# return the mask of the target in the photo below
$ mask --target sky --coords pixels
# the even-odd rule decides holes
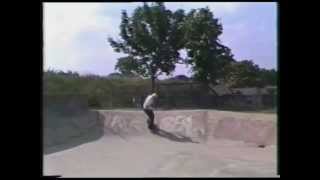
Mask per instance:
[[[88,74],[107,75],[116,71],[114,68],[118,58],[126,56],[125,54],[114,52],[107,40],[108,36],[116,39],[120,39],[119,32],[119,27],[121,20],[121,11],[126,10],[130,16],[134,9],[143,4],[140,2],[132,3],[44,3],[43,10],[43,41],[44,45],[43,49],[44,57],[43,62],[45,70],[51,69],[67,71],[67,70],[76,71],[81,74]],[[234,58],[238,61],[246,59],[251,60],[262,68],[271,69],[277,69],[277,4],[274,2],[213,2],[165,2],[166,8],[171,10],[184,9],[187,13],[192,9],[208,7],[223,25],[223,32],[220,39],[223,44],[231,48]],[[183,65],[178,65],[175,70],[172,76],[183,74],[189,76],[191,75],[190,68]],[[159,78],[167,78],[167,76],[162,76]]]

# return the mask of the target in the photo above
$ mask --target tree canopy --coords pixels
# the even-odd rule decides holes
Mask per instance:
[[[130,18],[125,10],[122,13],[122,17],[120,27],[120,34],[121,40],[115,40],[111,38],[107,39],[116,52],[121,52],[127,54],[127,56],[119,59],[116,68],[125,73],[131,72],[135,72],[145,77],[150,77],[152,81],[152,90],[154,92],[155,80],[160,74],[164,73],[168,75],[175,69],[175,64],[181,61],[179,51],[184,45],[183,40],[182,25],[184,17],[184,10],[179,10],[174,12],[167,10],[162,2],[155,3],[152,3],[150,7],[147,3],[144,3],[142,7],[137,7]]]
[[[191,65],[193,73],[195,78],[199,80],[207,83],[211,83],[215,84],[217,79],[224,77],[227,71],[226,70],[228,64],[234,61],[233,56],[230,49],[222,44],[219,39],[219,37],[222,33],[223,28],[221,23],[216,19],[211,11],[207,8],[202,8],[197,10],[193,9],[187,15],[184,26],[185,34],[185,39],[187,39],[185,46],[187,51],[188,57],[187,63]]]
[[[107,38],[110,44],[116,52],[121,52],[127,55],[118,59],[115,69],[120,71],[124,76],[142,76],[147,78],[151,78],[152,88],[153,92],[155,89],[155,79],[160,75],[164,73],[169,76],[174,71],[177,63],[182,63],[190,65],[193,73],[193,78],[206,84],[217,84],[222,81],[233,87],[252,86],[263,86],[267,84],[276,85],[276,71],[261,68],[250,60],[237,61],[235,60],[230,48],[222,44],[219,38],[223,32],[223,26],[219,19],[215,17],[208,7],[190,10],[188,13],[180,9],[173,11],[166,9],[163,2],[158,2],[154,3],[143,3],[143,5],[136,8],[130,17],[124,9],[122,13],[120,28],[120,39]],[[183,59],[180,55],[181,50],[187,51],[187,58]]]
[[[231,87],[262,87],[268,85],[276,85],[276,79],[277,75],[275,69],[269,70],[261,68],[251,60],[242,60],[244,61],[239,61],[231,63],[228,68],[228,72],[224,79],[226,83],[227,84]]]

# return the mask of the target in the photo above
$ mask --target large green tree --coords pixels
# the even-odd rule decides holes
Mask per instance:
[[[184,43],[183,28],[182,28],[184,17],[184,10],[178,10],[174,12],[166,9],[163,3],[158,2],[150,4],[145,3],[135,9],[131,17],[124,11],[122,13],[122,17],[120,27],[120,34],[121,40],[115,40],[111,38],[107,39],[116,52],[121,52],[127,55],[126,57],[120,58],[115,68],[125,73],[134,72],[145,77],[151,78],[152,88],[153,93],[155,89],[155,79],[164,72],[168,76],[175,68],[175,63],[182,63],[182,59],[178,51],[184,47]]]
[[[261,68],[251,60],[241,60],[243,61],[232,62],[228,67],[228,72],[225,76],[224,81],[228,86],[233,87],[264,87],[270,85],[276,86],[277,84],[277,74],[276,70],[272,69],[270,70],[262,68]]]
[[[229,67],[229,73],[227,74],[225,78],[228,85],[232,87],[261,87],[263,86],[263,82],[261,77],[261,73],[260,69],[258,65],[254,64],[252,60],[242,60],[244,61],[235,62],[231,63]]]
[[[264,85],[269,85],[276,86],[277,84],[277,71],[274,69],[261,69],[260,72],[260,78],[261,78]]]
[[[187,63],[191,65],[194,77],[196,79],[206,83],[211,83],[216,84],[217,80],[224,78],[224,77],[227,72],[227,68],[230,63],[234,61],[233,56],[230,49],[222,44],[219,39],[219,37],[222,33],[223,29],[217,18],[215,18],[213,14],[208,7],[206,8],[201,8],[197,10],[193,9],[187,15],[185,19],[184,27],[186,43],[185,45],[187,52],[188,58]]]

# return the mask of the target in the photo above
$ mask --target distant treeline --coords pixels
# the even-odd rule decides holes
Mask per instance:
[[[90,107],[128,107],[132,106],[132,97],[137,96],[142,96],[150,91],[150,84],[148,80],[129,78],[109,78],[96,75],[88,75],[80,76],[78,73],[69,71],[68,72],[58,71],[54,71],[50,70],[45,72],[43,78],[43,90],[44,94],[79,94],[84,95],[88,97],[88,102]]]
[[[56,95],[63,94],[79,94],[87,97],[89,106],[95,108],[115,108],[134,107],[133,97],[138,104],[141,99],[138,99],[145,96],[152,91],[151,90],[150,79],[144,79],[137,77],[127,77],[117,73],[112,73],[108,76],[88,75],[79,75],[79,73],[70,71],[65,72],[61,71],[50,70],[43,72],[43,90],[44,94]],[[165,82],[192,81],[192,79],[182,75],[179,75],[174,78],[158,81],[159,82]],[[184,94],[194,94],[193,92],[187,93],[191,90],[182,86],[178,86],[176,87],[171,87],[169,91],[175,91],[174,94],[178,91],[180,91]],[[264,72],[267,76],[266,85],[275,85],[275,81],[272,76],[277,77],[269,72]],[[245,87],[252,87],[252,84],[248,85],[240,84]],[[246,79],[247,82],[253,82]],[[198,91],[204,91],[202,89]]]

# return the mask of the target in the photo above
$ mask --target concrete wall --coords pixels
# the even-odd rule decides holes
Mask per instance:
[[[178,136],[183,136],[199,142],[206,142],[208,139],[213,138],[236,140],[255,143],[259,145],[267,145],[276,144],[277,132],[276,115],[268,114],[246,113],[240,113],[227,111],[203,110],[177,110],[173,111],[155,111],[155,122],[161,129]],[[61,146],[60,150],[94,140],[104,135],[117,135],[123,137],[131,137],[143,135],[151,135],[146,123],[147,117],[142,111],[105,110],[93,110],[69,114],[58,114],[51,111],[46,111],[44,121],[44,144],[45,152],[49,152],[58,151],[59,149],[52,150],[52,147],[56,147]]]
[[[267,145],[276,144],[277,136],[277,119],[276,115],[271,114],[251,113],[245,113],[222,111],[208,111],[207,121],[208,123],[208,135],[217,138],[227,139],[234,140],[238,140],[255,143],[261,145]]]
[[[102,130],[102,124],[98,124],[102,121],[98,121],[98,112],[89,110],[86,99],[82,96],[72,95],[48,95],[44,96],[43,107],[43,140],[44,152],[47,153],[69,148],[80,144],[86,142],[91,141],[100,137],[103,135]]]
[[[209,138],[217,138],[243,141],[255,143],[261,145],[268,145],[276,143],[277,132],[276,115],[268,114],[244,113],[231,112],[227,111],[201,110],[179,110],[175,111],[155,111],[155,122],[159,127],[159,128],[178,135],[182,135],[194,139],[198,139],[206,140]],[[146,125],[147,116],[142,111],[98,110],[100,120],[104,126],[104,134],[115,134],[125,136],[143,135],[149,132]]]

